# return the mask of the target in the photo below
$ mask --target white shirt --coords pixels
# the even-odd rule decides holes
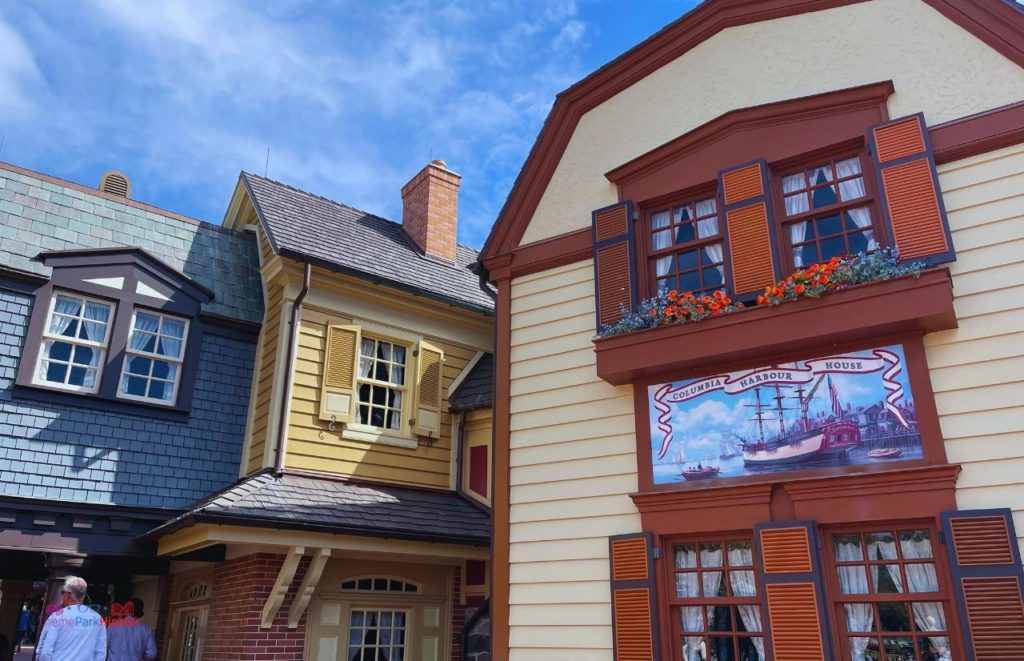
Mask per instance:
[[[107,632],[108,640],[108,661],[140,661],[144,659],[154,659],[157,655],[157,649],[153,635],[149,627],[145,622],[130,616],[120,619],[112,620],[109,624]]]
[[[90,607],[80,604],[65,607],[53,613],[46,621],[43,627],[37,651],[37,661],[105,661],[107,646],[106,628],[100,615]]]

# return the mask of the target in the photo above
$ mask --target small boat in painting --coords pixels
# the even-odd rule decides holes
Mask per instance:
[[[902,450],[898,448],[879,448],[867,452],[867,456],[872,459],[892,459],[900,457]]]
[[[698,466],[685,469],[682,473],[682,476],[687,480],[702,480],[718,476],[720,472],[720,467],[714,466],[705,466],[698,464]]]

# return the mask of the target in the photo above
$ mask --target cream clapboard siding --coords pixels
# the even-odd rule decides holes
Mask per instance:
[[[1016,528],[1024,549],[1024,144],[940,166],[939,176],[958,259],[953,265],[955,305],[960,328],[927,336],[924,341],[949,461],[964,466],[956,487],[959,508],[1013,507]]]
[[[326,328],[329,323],[352,323],[338,314],[306,305],[303,310],[298,350],[296,358],[286,460],[286,466],[299,469],[330,472],[372,480],[448,489],[450,483],[452,426],[446,397],[442,403],[442,425],[440,437],[430,446],[421,441],[415,450],[390,445],[341,438],[340,431],[330,432],[318,417],[320,389],[323,368]],[[441,347],[446,354],[442,374],[443,393],[465,367],[476,350],[428,337],[429,341]],[[413,378],[411,368],[406,379]]]
[[[511,293],[510,578],[510,658],[514,661],[531,659],[598,660],[613,659],[607,536],[640,530],[640,518],[627,494],[637,489],[632,387],[612,387],[596,376],[592,338],[594,334],[593,263],[589,260],[513,280]]]

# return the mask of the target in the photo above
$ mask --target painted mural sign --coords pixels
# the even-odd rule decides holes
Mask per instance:
[[[704,481],[785,471],[912,460],[924,457],[902,345],[894,345],[682,381],[649,386],[648,398],[651,433],[653,481],[657,484]]]

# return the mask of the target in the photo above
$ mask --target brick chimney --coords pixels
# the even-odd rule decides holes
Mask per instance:
[[[461,176],[448,170],[445,161],[438,159],[430,162],[401,189],[403,204],[402,224],[405,231],[426,254],[453,263],[456,256],[456,232],[458,197]]]

